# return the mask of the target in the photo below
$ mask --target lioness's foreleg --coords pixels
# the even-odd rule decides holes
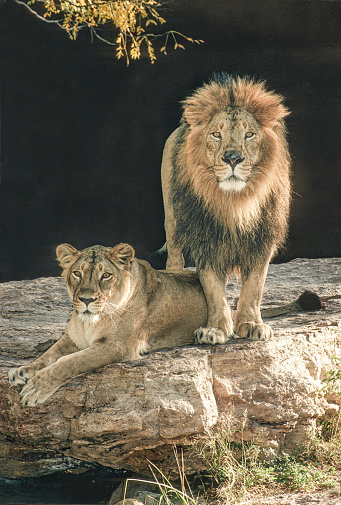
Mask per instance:
[[[28,380],[34,376],[36,372],[48,366],[57,361],[61,357],[76,352],[78,349],[67,333],[66,333],[55,343],[37,359],[30,364],[9,371],[9,382],[13,385],[24,385]]]
[[[233,337],[233,323],[230,308],[227,301],[225,292],[226,282],[226,278],[219,278],[215,272],[209,267],[199,271],[199,278],[205,295],[208,311],[208,317],[207,326],[199,328],[195,331],[194,337],[194,341],[198,343],[207,343],[209,344],[224,343]]]
[[[66,356],[62,356],[54,363],[38,371],[26,384],[21,391],[21,397],[20,401],[26,406],[34,406],[44,402],[66,382],[71,378],[85,372],[88,372],[111,363],[136,358],[136,356],[132,354],[132,350],[128,350],[125,345],[119,346],[104,340],[104,342],[99,341],[94,343],[90,347]]]
[[[254,340],[268,340],[273,336],[271,327],[262,321],[260,307],[263,291],[264,284],[268,268],[269,262],[267,262],[254,268],[248,275],[241,274],[242,284],[235,319],[234,331],[239,337]]]
[[[166,269],[175,271],[179,270],[183,270],[185,262],[181,249],[177,243],[176,238],[176,222],[173,205],[171,191],[171,181],[173,168],[172,161],[171,152],[176,132],[173,133],[166,142],[163,154],[161,169],[161,176],[163,200],[164,204],[165,220],[164,224],[166,233],[167,251],[167,258]]]

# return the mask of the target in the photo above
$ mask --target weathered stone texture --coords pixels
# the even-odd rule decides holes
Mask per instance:
[[[237,424],[241,422],[247,409],[248,420],[243,436],[275,450],[290,450],[294,443],[302,443],[315,428],[318,421],[337,413],[339,400],[336,394],[326,401],[320,391],[325,373],[334,366],[333,356],[341,355],[340,321],[341,307],[341,259],[321,259],[317,260],[297,260],[283,265],[271,265],[266,283],[263,305],[268,307],[291,301],[307,288],[327,298],[324,311],[292,313],[269,320],[276,336],[271,342],[248,342],[238,339],[226,345],[187,347],[155,352],[136,362],[117,363],[72,379],[44,404],[33,408],[24,408],[19,402],[19,391],[10,386],[6,378],[9,369],[31,361],[61,335],[71,312],[71,307],[62,278],[52,278],[0,284],[1,317],[0,384],[0,476],[15,477],[40,475],[77,464],[78,460],[119,468],[147,471],[147,458],[168,470],[173,464],[172,443],[186,444],[213,425],[226,414],[233,416]],[[238,282],[232,282],[227,289],[228,295],[235,304],[238,296]],[[187,470],[195,469],[198,463],[191,455],[186,462]]]

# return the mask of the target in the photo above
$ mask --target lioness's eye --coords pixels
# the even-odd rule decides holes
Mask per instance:
[[[82,277],[82,275],[80,271],[74,271],[72,272],[75,277],[80,278]]]
[[[219,132],[214,132],[210,134],[216,139],[220,139],[221,137],[221,133]]]
[[[102,275],[102,279],[106,280],[107,279],[111,278],[112,276],[112,274],[108,272],[106,272]]]
[[[256,134],[253,132],[248,132],[245,134],[245,138],[251,138]]]

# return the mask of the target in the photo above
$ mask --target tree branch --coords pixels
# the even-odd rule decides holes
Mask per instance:
[[[19,5],[22,5],[26,7],[31,13],[35,15],[38,19],[50,24],[56,24],[61,28],[65,30],[65,28],[64,26],[60,24],[63,20],[49,20],[40,15],[29,6],[29,5],[22,1],[18,0],[15,0],[13,1]]]

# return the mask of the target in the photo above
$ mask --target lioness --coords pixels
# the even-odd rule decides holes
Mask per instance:
[[[194,272],[171,273],[156,271],[146,262],[135,258],[134,248],[127,244],[120,244],[112,248],[97,245],[80,251],[68,244],[61,244],[56,250],[70,297],[73,303],[74,310],[64,335],[43,354],[31,364],[9,371],[10,384],[23,386],[21,390],[21,402],[26,406],[33,406],[44,402],[63,384],[71,378],[81,373],[90,371],[113,362],[135,360],[145,352],[163,348],[190,344],[193,339],[192,335],[196,327],[205,325],[207,321],[207,308],[204,295],[199,281]]]

